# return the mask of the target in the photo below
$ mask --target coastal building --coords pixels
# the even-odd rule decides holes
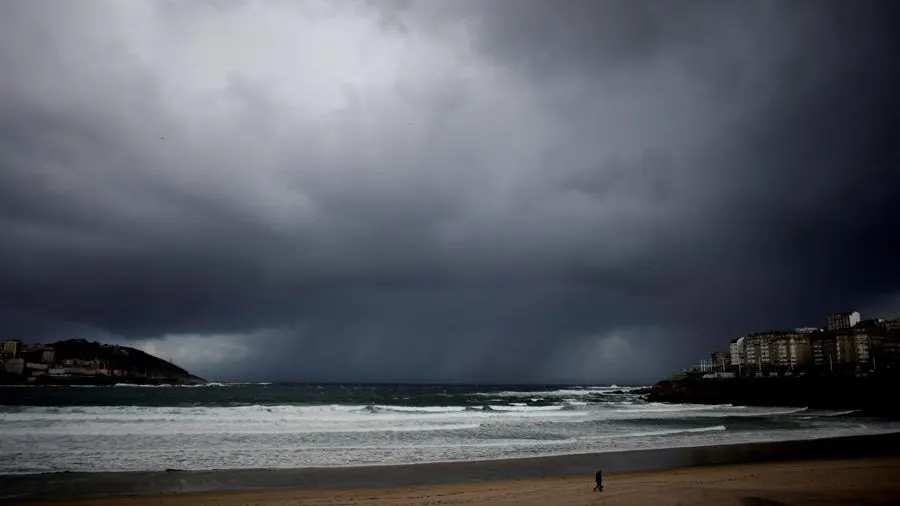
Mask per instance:
[[[759,342],[751,336],[745,336],[743,350],[745,359],[744,364],[748,370],[756,370],[760,364],[759,358],[760,354],[759,346]]]
[[[812,365],[812,352],[809,334],[804,334],[793,332],[774,335],[772,339],[774,351],[774,362],[776,366],[782,369],[791,369],[804,368]]]
[[[838,363],[846,365],[856,363],[858,359],[855,339],[855,335],[848,333],[835,334],[835,358]]]
[[[0,342],[0,358],[7,359],[13,359],[19,357],[23,348],[23,344],[21,340],[4,340]]]
[[[99,362],[95,360],[73,359],[66,359],[62,361],[62,365],[68,367],[74,367],[88,369],[93,369],[98,366]]]
[[[892,319],[890,320],[886,320],[884,324],[886,332],[900,332],[900,319]]]
[[[25,364],[24,359],[18,358],[10,358],[2,360],[2,368],[4,373],[14,375],[22,375],[24,372],[24,366]]]
[[[710,361],[703,361],[696,371],[717,374],[726,370],[739,375],[791,374],[798,370],[803,374],[811,369],[838,374],[849,374],[888,369],[900,370],[900,319],[871,318],[867,320],[861,320],[859,311],[832,314],[826,318],[826,329],[808,326],[798,327],[790,331],[771,331],[750,334],[731,340],[726,350],[712,353]]]
[[[781,368],[788,368],[791,366],[790,343],[790,338],[786,334],[775,337],[773,341],[775,352],[774,363]]]
[[[790,336],[789,340],[790,366],[792,369],[799,368],[806,368],[812,365],[812,353],[810,333],[798,333]]]
[[[877,370],[878,366],[877,357],[883,349],[883,336],[873,333],[857,333],[854,337],[855,350],[858,364],[862,368],[868,370]]]
[[[836,342],[833,335],[822,335],[811,342],[812,353],[813,357],[813,363],[816,368],[823,369],[832,369],[835,361],[836,349]]]
[[[41,363],[50,364],[54,363],[55,357],[55,352],[52,347],[44,345],[34,345],[24,344],[20,353],[20,357],[31,363]]]
[[[774,343],[771,336],[764,336],[760,342],[759,348],[760,352],[760,362],[764,365],[772,366],[775,354],[774,349]]]
[[[900,368],[900,335],[891,333],[886,336],[882,341],[882,345],[881,356],[884,369],[896,369]]]
[[[66,367],[64,369],[66,374],[73,376],[90,376],[95,375],[95,371],[89,368],[81,367]]]
[[[711,354],[711,360],[715,368],[719,369],[723,371],[731,365],[731,361],[730,352],[717,351]]]
[[[868,331],[872,331],[881,332],[886,331],[886,320],[883,318],[871,318],[873,319],[862,320],[854,326],[855,329],[859,329]]]
[[[744,336],[731,341],[729,348],[731,365],[740,367],[745,362]]]
[[[753,334],[749,335],[744,338],[744,348],[746,359],[746,364],[747,372],[764,372],[768,371],[774,366],[777,353],[774,340],[777,334],[772,332],[767,333]]]
[[[850,312],[837,313],[830,315],[826,318],[826,329],[832,331],[851,328],[860,322],[860,312],[854,311]]]

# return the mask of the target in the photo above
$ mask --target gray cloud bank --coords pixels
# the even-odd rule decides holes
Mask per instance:
[[[657,379],[747,331],[818,323],[827,312],[852,308],[892,309],[900,291],[898,96],[897,7],[892,2],[616,1],[180,2],[20,1],[0,4],[0,316],[5,333],[28,339],[55,339],[77,335],[137,343],[206,375],[223,379],[356,381],[641,382]]]

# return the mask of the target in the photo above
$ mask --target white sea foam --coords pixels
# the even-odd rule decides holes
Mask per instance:
[[[555,390],[533,391],[518,391],[514,390],[493,392],[479,392],[472,395],[479,396],[504,398],[502,397],[543,398],[576,397],[597,396],[614,392],[621,392],[626,394],[646,387],[630,387],[604,386],[602,387],[572,387]]]
[[[199,424],[201,428],[222,425],[280,424],[297,429],[310,424],[377,424],[429,422],[455,423],[524,418],[547,419],[572,418],[585,418],[603,420],[746,417],[782,416],[802,412],[806,408],[756,408],[688,405],[684,406],[648,404],[615,408],[596,408],[573,400],[566,403],[541,406],[530,406],[519,403],[504,405],[487,405],[479,407],[447,406],[357,405],[249,405],[229,407],[137,407],[133,406],[27,407],[0,409],[0,414],[4,423],[60,425],[67,422],[126,423],[159,423],[188,421]]]
[[[117,383],[113,385],[114,387],[125,388],[198,388],[221,387],[248,386],[256,385],[259,386],[264,386],[272,384],[270,383],[254,383],[238,382],[234,383],[214,382],[207,382],[209,383],[197,384],[143,384],[121,383]],[[80,385],[82,387],[97,387],[97,385]]]
[[[559,411],[563,409],[563,405],[532,406],[524,405],[526,406],[516,406],[509,404],[511,405],[488,405],[490,410],[502,412],[538,412]]]
[[[371,405],[364,408],[371,411],[382,412],[416,413],[450,413],[461,412],[467,409],[463,406],[413,406],[391,405]]]
[[[597,437],[600,439],[615,438],[636,437],[642,437],[663,436],[681,434],[701,433],[710,432],[718,432],[727,430],[726,425],[718,425],[716,426],[703,427],[695,428],[677,429],[641,432],[640,432]]]
[[[51,407],[0,406],[0,474],[9,472],[153,470],[174,467],[187,469],[272,468],[318,466],[344,466],[502,458],[763,441],[772,441],[900,431],[900,424],[892,422],[868,422],[864,427],[846,411],[818,411],[801,408],[766,408],[723,405],[678,405],[647,402],[635,395],[612,393],[626,389],[613,387],[575,387],[537,392],[487,392],[463,398],[472,405],[418,406],[415,398],[392,404],[250,404],[226,406],[85,406]],[[201,392],[172,392],[191,400]],[[148,391],[138,395],[170,394]]]
[[[845,416],[857,413],[862,410],[846,410],[844,411],[839,411],[825,412],[818,414],[818,416],[825,417]]]
[[[636,397],[607,401],[555,391],[553,395],[526,393],[524,397],[551,399],[551,405],[534,406],[522,401],[506,402],[499,398],[484,398],[485,406],[350,405],[271,405],[151,407],[121,406],[27,407],[0,407],[0,472],[151,470],[171,467],[201,469],[359,465],[485,459],[762,441],[771,441],[899,431],[900,423],[875,421],[864,426],[838,415],[848,412],[818,412],[796,408],[756,408],[737,406],[674,405],[645,402]],[[780,423],[780,417],[793,420],[791,424]],[[816,418],[811,422],[802,422],[805,417]]]
[[[586,417],[587,413],[567,412],[560,406],[532,407],[495,406],[486,410],[471,411],[459,406],[379,406],[339,405],[302,406],[294,405],[248,405],[232,407],[136,407],[132,406],[90,407],[25,407],[1,411],[4,434],[117,434],[121,435],[130,434],[297,433],[434,431],[439,430],[464,430],[477,428],[483,423],[513,423],[517,420],[547,421],[560,418]]]

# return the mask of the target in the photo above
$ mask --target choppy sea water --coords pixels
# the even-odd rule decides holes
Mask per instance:
[[[900,432],[900,423],[857,417],[851,412],[733,406],[672,405],[646,402],[631,388],[614,386],[578,387],[226,384],[215,384],[199,387],[7,387],[0,390],[0,474],[64,471],[119,471],[321,467],[489,459],[814,438]]]

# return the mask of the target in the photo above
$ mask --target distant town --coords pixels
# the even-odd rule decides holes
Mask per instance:
[[[71,339],[48,344],[29,344],[19,340],[10,339],[0,341],[0,384],[104,384],[127,383],[155,384],[176,383],[203,383],[204,381],[171,363],[130,347],[88,341],[84,339]]]
[[[900,372],[900,319],[877,318],[862,320],[859,311],[830,314],[825,320],[825,328],[803,327],[785,331],[769,331],[750,334],[731,341],[727,350],[713,352],[708,360],[702,360],[700,364],[683,372],[701,374],[706,378],[787,376],[813,374],[825,374],[845,376],[863,376],[877,372]]]

